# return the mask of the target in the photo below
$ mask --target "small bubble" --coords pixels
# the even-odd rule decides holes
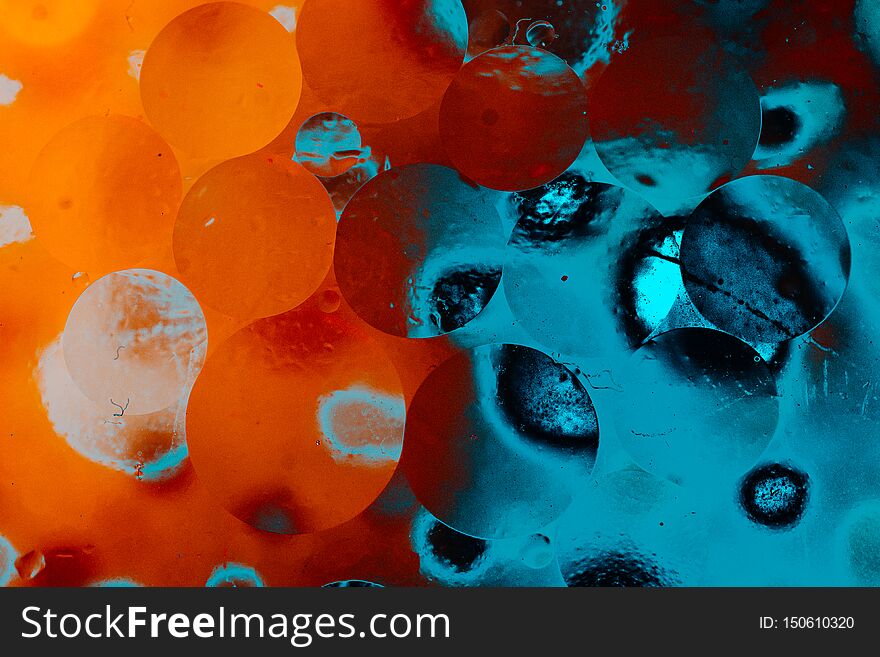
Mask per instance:
[[[541,20],[531,23],[527,29],[526,38],[529,44],[535,47],[546,47],[555,40],[557,36],[554,27],[549,22]]]
[[[321,311],[325,313],[331,313],[335,312],[339,309],[341,302],[341,296],[337,290],[333,289],[327,289],[321,293],[318,300],[318,304]]]

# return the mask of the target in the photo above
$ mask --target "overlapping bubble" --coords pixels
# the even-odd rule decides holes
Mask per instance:
[[[335,254],[334,269],[342,294],[361,318],[382,331],[404,337],[430,337],[460,329],[477,316],[489,301],[499,284],[504,254],[504,239],[501,222],[490,195],[451,169],[437,165],[416,164],[385,171],[362,187],[348,204],[340,219]]]
[[[326,311],[311,301],[295,311],[260,320],[232,335],[211,355],[191,394],[187,411],[187,432],[191,459],[199,477],[229,512],[258,529],[279,534],[306,533],[333,527],[356,516],[377,497],[391,477],[400,454],[404,422],[404,404],[398,375],[382,350],[367,333],[342,310]]]
[[[437,518],[459,531],[486,538],[505,538],[530,534],[560,515],[595,462],[600,437],[599,422],[588,391],[572,371],[539,351],[518,344],[487,345],[452,357],[428,375],[409,406],[401,467],[419,501]]]
[[[878,585],[880,498],[878,297],[878,16],[871,2],[459,0],[23,1],[0,1],[0,431],[0,585],[111,587],[172,584],[230,587],[303,584],[343,589],[394,586],[577,586]]]

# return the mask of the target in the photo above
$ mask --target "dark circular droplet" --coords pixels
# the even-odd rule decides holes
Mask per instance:
[[[496,372],[497,382],[497,397],[500,408],[507,419],[524,438],[540,445],[571,450],[583,450],[595,454],[598,448],[599,437],[597,416],[593,404],[585,387],[569,369],[539,351],[517,345],[507,344],[499,348]]]
[[[762,114],[762,125],[759,142],[762,147],[777,147],[793,142],[800,128],[800,120],[793,110],[788,107],[782,106],[764,110]]]
[[[800,519],[805,511],[809,492],[809,478],[807,474],[788,466],[779,464],[769,464],[757,468],[748,473],[741,483],[740,492],[740,503],[750,520],[758,524],[775,529],[787,529],[793,527]]]
[[[428,545],[436,558],[441,561],[446,563],[459,572],[465,572],[473,568],[485,553],[488,546],[487,541],[458,532],[440,521],[435,521],[428,531],[427,536]]]
[[[564,575],[568,587],[664,587],[674,585],[676,578],[646,556],[634,551],[619,551],[614,550],[603,552],[580,562],[575,570]]]
[[[434,285],[430,299],[430,304],[433,312],[431,318],[434,324],[443,332],[449,332],[464,326],[478,315],[490,300],[498,286],[501,276],[501,268],[491,267],[471,267],[453,271],[442,276]]]

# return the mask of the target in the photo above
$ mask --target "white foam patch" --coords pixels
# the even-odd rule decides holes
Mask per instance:
[[[278,5],[272,9],[269,13],[279,21],[285,28],[289,32],[294,32],[297,22],[297,8],[282,5]]]
[[[10,78],[4,74],[0,74],[0,106],[7,106],[12,104],[23,87],[21,82]]]
[[[133,50],[129,55],[127,60],[129,65],[128,74],[136,80],[139,80],[141,69],[146,52],[145,50]]]
[[[15,243],[22,243],[28,241],[34,237],[31,225],[22,207],[16,206],[4,206],[0,205],[0,247]]]
[[[64,438],[73,449],[92,461],[145,480],[160,479],[174,475],[187,455],[185,436],[185,413],[189,390],[184,391],[177,402],[166,409],[150,414],[133,416],[113,414],[115,408],[107,404],[99,405],[86,398],[71,378],[66,366],[60,335],[38,353],[38,363],[33,372],[49,420],[57,434]]]

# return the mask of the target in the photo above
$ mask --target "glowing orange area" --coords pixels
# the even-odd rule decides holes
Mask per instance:
[[[277,314],[297,306],[316,290],[328,272],[332,259],[336,225],[335,210],[324,187],[300,165],[283,159],[253,155],[228,161],[214,168],[197,181],[182,203],[173,236],[174,256],[183,281],[199,300],[228,315],[249,319]]]
[[[98,0],[0,0],[0,28],[16,40],[29,45],[42,46],[53,46],[68,41],[82,32],[93,18],[98,4]]]
[[[147,51],[141,70],[140,83],[142,102],[150,122],[174,145],[192,156],[225,158],[249,153],[266,145],[283,130],[295,112],[301,91],[302,78],[293,38],[277,20],[265,12],[238,3],[221,2],[199,6],[178,16],[160,32]]]
[[[63,129],[46,145],[35,162],[28,182],[26,210],[38,240],[58,259],[74,268],[92,273],[103,273],[135,264],[167,242],[182,193],[182,184],[178,165],[170,148],[149,126],[134,118],[118,116],[84,118]]]

